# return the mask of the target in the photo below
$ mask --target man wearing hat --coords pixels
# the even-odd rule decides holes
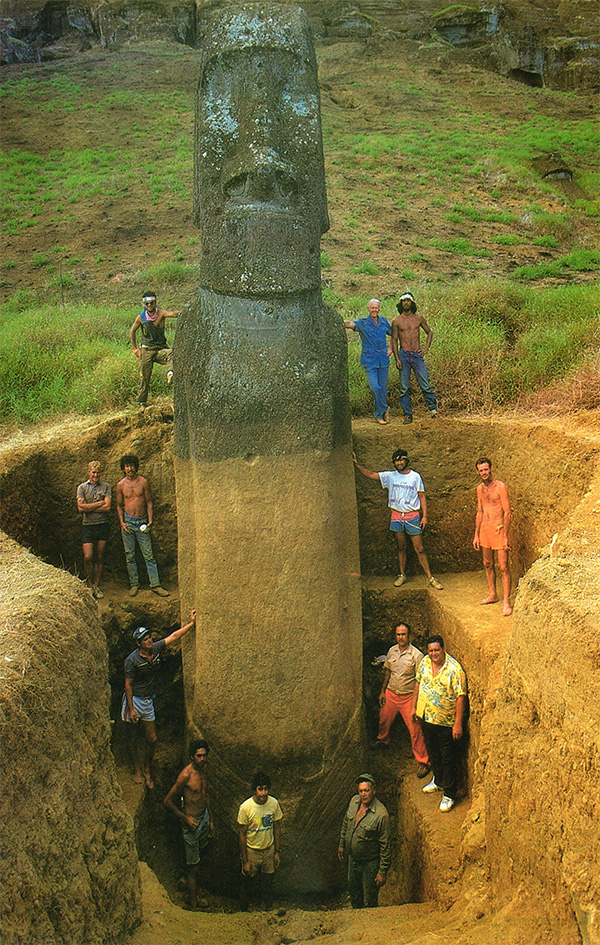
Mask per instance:
[[[132,730],[131,752],[135,771],[133,780],[137,783],[145,782],[148,788],[152,790],[151,765],[157,738],[155,723],[154,699],[156,692],[156,679],[160,663],[160,656],[163,651],[187,634],[195,624],[196,611],[192,609],[190,622],[165,638],[152,642],[152,631],[143,626],[137,627],[132,635],[138,647],[124,660],[125,682],[121,713],[123,721],[136,724],[140,719],[143,723],[146,745],[143,771],[142,775]]]
[[[136,318],[130,329],[130,341],[134,353],[139,360],[139,381],[138,400],[140,404],[140,412],[145,411],[153,367],[155,362],[167,366],[167,383],[171,385],[173,378],[173,350],[168,346],[164,331],[165,319],[178,316],[180,311],[171,312],[158,308],[156,294],[152,291],[145,291],[143,298],[143,310]],[[140,327],[142,331],[141,347],[137,345],[137,332]]]
[[[389,815],[385,807],[376,797],[376,789],[375,780],[371,774],[363,773],[356,780],[358,794],[353,795],[343,820],[338,851],[338,859],[343,862],[344,854],[348,853],[348,887],[352,908],[376,907],[378,903],[379,888],[385,884],[391,861],[391,843]]]
[[[433,418],[437,417],[437,400],[431,386],[424,358],[430,347],[433,334],[423,316],[417,314],[417,306],[412,294],[408,291],[401,296],[396,308],[399,314],[392,322],[392,331],[391,346],[400,375],[400,401],[404,414],[404,423],[411,423],[413,419],[410,397],[410,372],[413,371],[421,389],[426,404]],[[420,342],[420,329],[426,333],[426,342],[422,349]]]

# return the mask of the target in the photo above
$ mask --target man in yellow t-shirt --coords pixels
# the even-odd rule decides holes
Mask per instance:
[[[242,803],[238,811],[239,843],[243,878],[240,890],[240,903],[242,911],[247,911],[253,886],[260,882],[262,887],[261,892],[266,908],[271,909],[273,905],[273,880],[275,871],[280,866],[280,822],[283,816],[280,805],[276,798],[269,796],[271,784],[268,774],[259,770],[254,775],[252,781],[252,796]]]
[[[455,803],[457,783],[457,745],[463,734],[463,726],[466,710],[467,690],[465,673],[458,661],[446,653],[444,641],[440,635],[433,635],[427,639],[427,654],[417,667],[415,688],[413,694],[413,713],[420,721],[434,778],[422,790],[427,794],[442,790],[443,796],[439,806],[440,811],[445,812],[451,810]]]

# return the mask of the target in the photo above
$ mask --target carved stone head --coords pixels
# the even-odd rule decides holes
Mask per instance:
[[[206,32],[196,104],[194,211],[196,224],[201,228],[201,286],[223,294],[256,297],[288,295],[320,287],[320,237],[328,228],[317,72],[313,41],[305,13],[300,8],[284,5],[243,4],[213,13]]]

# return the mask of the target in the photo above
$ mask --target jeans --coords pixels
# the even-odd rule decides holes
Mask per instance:
[[[131,587],[139,585],[139,579],[135,553],[136,549],[136,541],[140,548],[146,565],[150,586],[155,587],[160,585],[160,580],[157,565],[153,554],[151,538],[149,533],[140,531],[140,526],[147,523],[147,517],[135,518],[124,514],[124,520],[129,529],[129,533],[121,529],[121,533],[130,583]]]
[[[389,364],[382,367],[365,367],[369,386],[375,398],[374,415],[377,418],[381,418],[388,409],[387,399],[388,385],[388,376]]]
[[[375,879],[379,870],[379,860],[358,861],[348,856],[348,889],[352,908],[374,907],[378,905],[379,886],[375,883]]]
[[[455,799],[457,786],[457,743],[453,740],[452,727],[433,724],[420,719],[431,767],[437,785],[442,788],[445,796]]]
[[[437,411],[437,400],[431,386],[424,358],[419,352],[399,349],[399,358],[401,363],[400,378],[400,401],[402,409],[405,415],[412,416],[412,412],[409,389],[411,368],[413,370],[428,408],[432,413]]]

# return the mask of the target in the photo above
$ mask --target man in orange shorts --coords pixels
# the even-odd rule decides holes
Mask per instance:
[[[473,547],[478,551],[481,547],[489,594],[480,603],[485,605],[499,601],[496,590],[496,574],[494,562],[494,551],[496,551],[501,576],[503,592],[503,616],[512,615],[512,607],[510,603],[511,583],[511,575],[509,567],[509,532],[511,521],[511,511],[507,487],[504,482],[493,478],[491,460],[483,456],[475,464],[482,482],[477,488],[478,506]]]

